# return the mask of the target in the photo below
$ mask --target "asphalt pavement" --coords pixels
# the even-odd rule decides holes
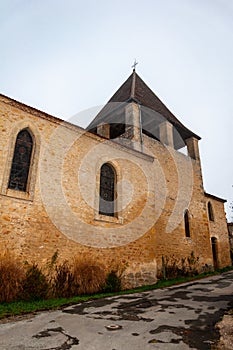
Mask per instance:
[[[233,307],[233,271],[226,273],[168,288],[155,290],[147,292],[107,298],[87,302],[71,306],[59,311],[43,312],[22,320],[16,320],[0,324],[0,350],[32,350],[36,349],[47,350],[136,350],[159,349],[163,350],[210,349],[218,338],[218,334],[215,325],[227,310]]]

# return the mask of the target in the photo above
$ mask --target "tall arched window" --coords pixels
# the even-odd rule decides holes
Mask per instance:
[[[213,208],[211,202],[208,202],[208,216],[210,221],[214,221],[214,220]]]
[[[184,219],[185,229],[185,233],[186,237],[190,237],[190,231],[189,218],[189,214],[187,209],[184,213]]]
[[[31,160],[32,153],[33,143],[32,137],[27,129],[22,129],[18,134],[16,140],[13,157],[11,168],[8,185],[8,189],[12,189],[26,192],[27,188],[28,178]]]
[[[106,163],[102,165],[100,173],[100,187],[99,208],[99,214],[111,216],[114,216],[115,212],[114,204],[115,196],[115,190],[116,178],[115,171],[111,165]]]

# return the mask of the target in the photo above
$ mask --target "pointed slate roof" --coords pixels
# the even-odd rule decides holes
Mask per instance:
[[[110,99],[107,104],[99,113],[96,117],[87,128],[90,131],[99,124],[103,122],[109,122],[109,113],[111,109],[108,105],[116,103],[128,103],[133,101],[158,113],[171,123],[175,128],[181,136],[183,140],[193,137],[200,139],[200,137],[184,126],[171,112],[164,104],[154,93],[139,76],[134,69],[132,73],[129,77],[120,87]],[[113,122],[112,118],[110,122]],[[115,122],[119,122],[116,119]],[[114,117],[117,118],[117,115]]]

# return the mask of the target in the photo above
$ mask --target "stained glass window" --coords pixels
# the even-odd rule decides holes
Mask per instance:
[[[29,132],[25,129],[18,133],[16,140],[14,152],[9,179],[8,188],[25,192],[27,189],[28,176],[29,172],[32,152],[33,142],[32,138]]]
[[[108,164],[107,165],[106,163],[102,165],[100,175],[100,194],[99,213],[101,214],[110,216],[114,216],[114,210],[115,188],[115,172],[113,168]]]

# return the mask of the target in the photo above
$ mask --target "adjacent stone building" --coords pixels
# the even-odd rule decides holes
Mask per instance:
[[[227,224],[228,226],[229,240],[230,244],[231,256],[232,264],[233,262],[233,222],[231,222]]]
[[[9,250],[25,261],[36,261],[43,264],[58,251],[61,259],[70,259],[76,256],[92,256],[96,261],[104,262],[108,268],[119,265],[125,267],[125,283],[130,286],[156,282],[157,271],[161,270],[162,257],[174,257],[179,260],[192,254],[199,258],[199,269],[207,266],[222,267],[230,265],[230,251],[224,207],[224,200],[204,192],[198,142],[201,138],[185,127],[167,108],[134,71],[93,120],[86,130],[16,101],[4,95],[0,95],[0,209],[0,245],[2,251]]]

